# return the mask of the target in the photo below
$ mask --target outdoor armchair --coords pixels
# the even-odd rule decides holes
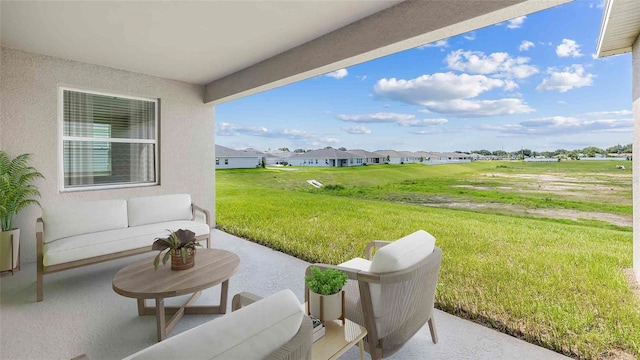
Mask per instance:
[[[393,242],[381,241],[374,241],[368,244],[365,250],[367,259],[355,258],[337,266],[322,264],[315,264],[306,269],[308,275],[312,266],[317,266],[322,269],[331,268],[341,270],[347,273],[349,280],[345,288],[345,317],[359,324],[367,329],[368,334],[365,340],[365,348],[373,359],[388,357],[398,350],[424,325],[428,323],[434,344],[438,341],[433,315],[435,292],[443,252],[435,244],[435,238],[425,231],[421,230]],[[379,248],[374,257],[371,256],[374,248]]]

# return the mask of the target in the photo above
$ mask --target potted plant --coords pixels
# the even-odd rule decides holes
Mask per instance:
[[[160,261],[160,257],[164,250],[168,250],[161,259],[164,266],[170,257],[171,259],[171,270],[183,270],[191,268],[195,265],[195,253],[196,247],[201,245],[196,239],[195,233],[189,230],[180,229],[176,231],[169,230],[169,236],[165,238],[156,238],[151,249],[160,251],[154,259],[154,268],[157,270]]]
[[[34,168],[27,165],[32,154],[23,154],[11,159],[5,151],[0,151],[0,220],[1,224],[0,241],[0,271],[19,269],[19,229],[13,227],[13,222],[16,215],[22,210],[31,205],[41,205],[35,198],[40,197],[39,189],[32,183],[39,178],[45,177]]]
[[[310,271],[310,275],[304,278],[309,290],[308,301],[310,315],[323,321],[339,319],[344,319],[343,312],[343,299],[344,295],[342,289],[348,280],[348,276],[345,272],[333,269],[326,269],[322,271],[317,267],[311,267]]]

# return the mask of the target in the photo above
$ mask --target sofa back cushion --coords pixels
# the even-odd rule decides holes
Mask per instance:
[[[44,223],[44,242],[48,243],[55,240],[72,236],[96,232],[125,228],[128,226],[127,213],[127,204],[125,200],[121,199],[115,199],[113,200],[106,200],[66,203],[58,205],[44,207],[42,211],[42,216]]]
[[[142,225],[181,220],[191,220],[192,216],[191,199],[189,194],[174,194],[170,195],[166,195],[130,198],[127,203],[128,215],[128,224],[130,227]]]
[[[304,312],[297,298],[291,290],[283,290],[229,314],[215,319],[197,327],[174,336],[130,356],[125,360],[162,359],[189,359],[193,360],[204,359],[231,359],[256,360],[265,358],[291,340],[298,332],[302,323]]]
[[[383,247],[376,252],[371,264],[370,272],[375,273],[387,273],[406,269],[418,263],[432,253],[434,248],[436,239],[430,234],[422,229],[399,239]]]

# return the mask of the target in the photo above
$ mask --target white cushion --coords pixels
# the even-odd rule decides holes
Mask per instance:
[[[107,200],[67,203],[43,208],[42,212],[42,216],[44,223],[44,241],[47,243],[55,240],[72,236],[109,230],[125,228],[128,226],[127,215],[127,204],[125,200],[121,199]]]
[[[263,359],[286,343],[295,336],[299,329],[304,315],[298,300],[291,290],[283,290],[248,306],[226,315],[222,316],[190,330],[184,332],[140,351],[126,358],[125,360],[164,359],[172,360],[181,359],[197,360],[202,359],[233,359],[254,360]]]
[[[385,273],[403,270],[416,264],[432,253],[435,246],[435,238],[430,234],[422,229],[395,241],[381,248],[375,253],[373,261],[369,261],[361,258],[355,258],[339,265],[339,266],[351,268],[374,273]],[[383,302],[381,288],[380,284],[371,283],[369,286],[370,290],[372,305],[378,336],[383,337],[387,335],[387,329],[384,328],[385,317],[388,313],[390,309],[383,306]],[[355,281],[349,281],[349,291],[357,292],[358,296],[352,300],[347,305],[357,309],[361,309],[361,301],[359,295],[359,291]],[[391,298],[393,294],[386,294]]]
[[[166,195],[132,198],[128,200],[127,204],[128,212],[128,226],[132,227],[135,226],[180,220],[192,220],[191,198],[189,194],[174,194],[172,195]]]
[[[193,231],[197,236],[210,234],[209,226],[198,222],[182,220],[134,227],[79,235],[56,240],[45,245],[44,250],[44,265],[49,266],[118,252],[151,246],[155,238],[168,236],[168,230],[187,229]]]
[[[371,261],[361,258],[354,258],[346,262],[340,264],[337,266],[363,271],[370,272]]]
[[[423,230],[419,230],[413,233],[395,241],[379,249],[375,254],[370,268],[370,272],[375,273],[385,273],[403,270],[408,268],[418,263],[432,253],[434,248],[436,239],[430,234]]]

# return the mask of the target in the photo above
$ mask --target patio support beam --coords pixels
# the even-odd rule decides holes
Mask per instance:
[[[204,103],[218,104],[309,78],[425,44],[457,35],[565,3],[574,0],[467,0],[445,1],[408,0],[397,5],[379,12],[292,49],[210,83],[206,87]]]
[[[640,283],[640,36],[638,36],[632,48],[632,93],[634,125],[633,146],[633,160],[632,164],[633,180],[633,269],[636,278]]]

